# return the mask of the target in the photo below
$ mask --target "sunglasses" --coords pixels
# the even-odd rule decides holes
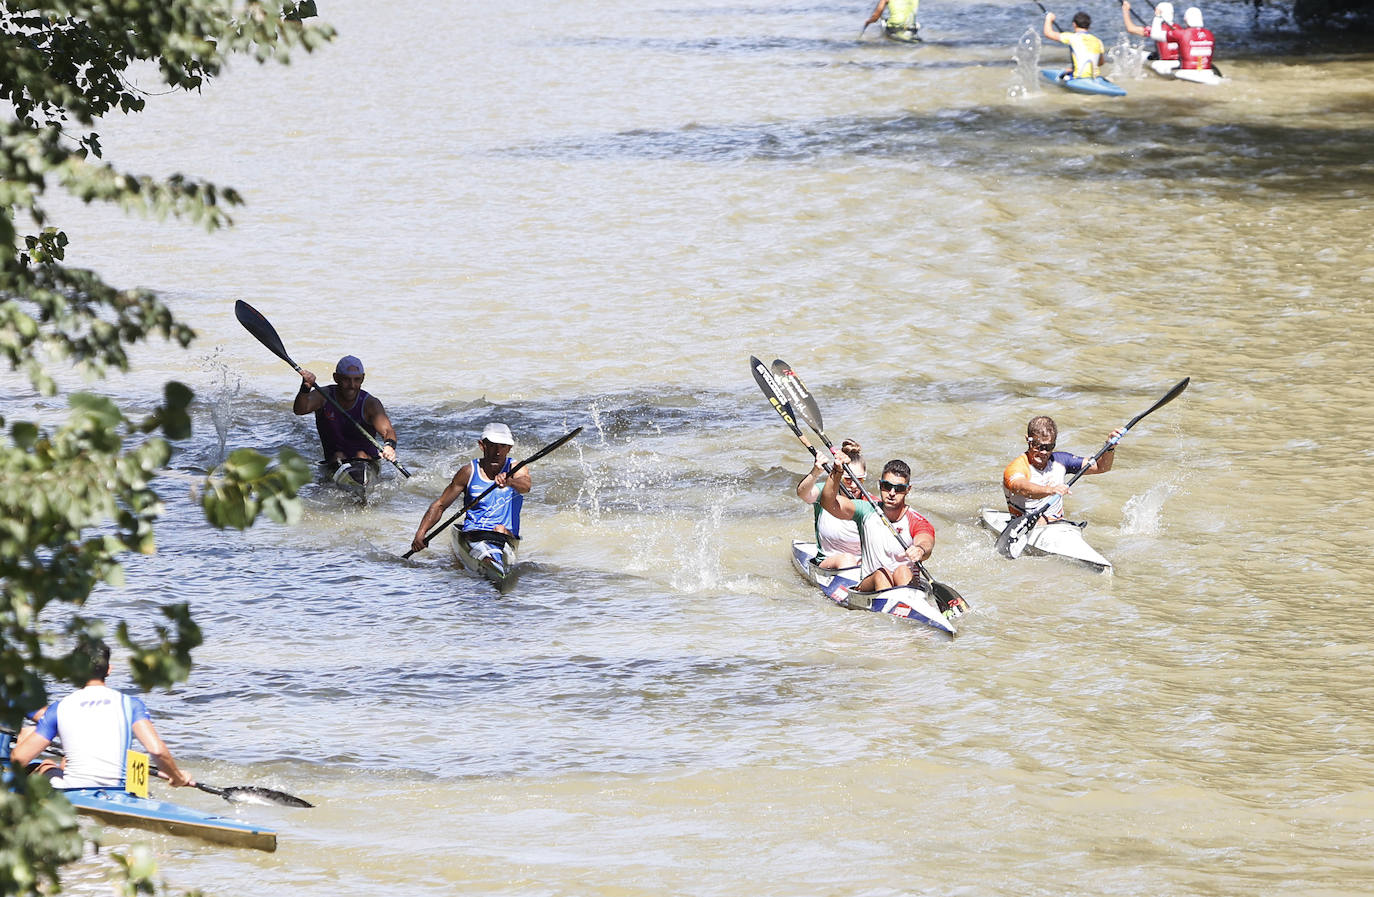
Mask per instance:
[[[880,489],[891,491],[899,494],[908,492],[909,484],[896,483],[884,480],[880,480]]]
[[[1050,452],[1055,448],[1056,444],[1055,442],[1045,443],[1039,443],[1028,440],[1031,449],[1042,452]]]

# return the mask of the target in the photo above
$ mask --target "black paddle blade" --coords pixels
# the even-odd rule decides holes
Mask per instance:
[[[283,806],[297,808],[310,808],[314,805],[293,795],[267,788],[252,786],[237,786],[224,789],[226,799],[232,802],[241,803],[254,803]]]
[[[239,322],[270,351],[295,368],[296,364],[287,353],[280,338],[271,323],[259,312],[249,304],[238,299],[235,304],[235,315]]]
[[[282,806],[300,808],[310,808],[314,805],[293,795],[265,787],[251,786],[232,786],[223,789],[197,782],[195,788],[219,796],[230,802]]]
[[[794,434],[801,438],[802,433],[787,402],[781,385],[777,381],[767,366],[756,357],[750,356],[751,371],[761,390],[768,399],[771,405]]]
[[[817,403],[794,370],[784,360],[776,359],[773,363],[771,369],[776,381],[781,387],[787,402],[803,419],[811,429],[819,435],[823,435],[824,429],[822,417]]]
[[[1130,421],[1126,429],[1133,427],[1138,421],[1172,401],[1186,389],[1190,382],[1190,377],[1186,377],[1169,390],[1169,392],[1152,406]]]
[[[999,536],[995,547],[999,553],[1006,557],[1014,559],[1020,556],[1028,543],[1030,535],[1037,518],[1028,513],[1010,521]]]

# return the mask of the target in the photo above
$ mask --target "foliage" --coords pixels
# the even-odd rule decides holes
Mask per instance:
[[[316,14],[313,0],[285,3],[249,0],[77,0],[43,3],[22,1],[0,4],[0,99],[11,115],[0,123],[0,356],[41,395],[57,395],[63,370],[90,378],[129,368],[128,347],[155,335],[186,347],[194,332],[150,291],[116,288],[93,272],[64,264],[70,236],[51,223],[43,199],[51,187],[88,202],[112,203],[127,211],[192,221],[210,230],[232,224],[227,209],[242,203],[235,191],[179,174],[160,178],[123,172],[104,160],[96,124],[102,116],[137,113],[150,96],[130,81],[155,76],[167,90],[200,90],[235,56],[285,62],[292,50],[314,50],[334,36],[328,26],[307,22]],[[173,381],[153,414],[134,420],[107,398],[87,391],[67,395],[68,415],[62,423],[0,419],[0,725],[15,730],[23,712],[46,703],[45,681],[81,683],[72,645],[106,636],[105,622],[83,615],[82,608],[95,587],[122,583],[121,556],[155,551],[154,524],[163,507],[153,484],[172,456],[169,441],[189,436],[192,390]],[[81,845],[71,807],[40,780],[0,793],[0,894],[36,894],[58,887],[60,866],[80,856]],[[239,450],[204,483],[201,499],[209,522],[218,527],[247,528],[261,512],[282,523],[299,516],[295,490],[311,476],[307,463],[287,451],[274,462],[250,450]],[[123,621],[115,628],[138,686],[147,689],[186,680],[201,634],[184,603],[161,608],[167,621],[147,644],[136,641]],[[123,859],[129,894],[151,888],[149,858],[136,852]]]

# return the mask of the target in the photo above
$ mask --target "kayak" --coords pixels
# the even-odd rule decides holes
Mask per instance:
[[[1173,72],[1173,78],[1207,85],[1216,85],[1221,83],[1223,79],[1212,69],[1188,69],[1176,68]]]
[[[919,35],[919,23],[909,27],[894,27],[890,28],[885,25],[883,29],[884,36],[890,40],[905,43],[920,43],[921,39]]]
[[[380,462],[369,459],[351,459],[337,465],[332,470],[323,461],[325,474],[336,486],[364,501],[380,480]]]
[[[1100,572],[1112,573],[1112,564],[1088,544],[1083,534],[1083,524],[1064,520],[1035,527],[1027,543],[1026,554],[1049,555],[1060,557],[1089,566]],[[1000,535],[1012,518],[1010,512],[980,508],[980,522],[995,535]]]
[[[277,833],[273,830],[240,822],[236,819],[212,814],[149,798],[142,798],[119,789],[108,788],[63,789],[63,794],[77,811],[111,825],[138,828],[166,834],[195,837],[212,842],[273,852],[276,848]],[[4,783],[9,784],[9,755],[13,737],[7,732],[0,732],[0,764],[4,764]]]
[[[1180,64],[1178,60],[1171,60],[1153,59],[1149,61],[1149,66],[1155,73],[1165,77],[1170,77]]]
[[[1047,68],[1041,68],[1041,74],[1044,79],[1066,89],[1080,93],[1110,96],[1125,96],[1127,91],[1101,76],[1093,78],[1061,78],[1062,70]]]
[[[210,842],[271,852],[276,850],[277,834],[274,830],[241,822],[232,818],[203,812],[160,800],[139,797],[121,790],[105,788],[65,789],[63,794],[78,812],[108,824],[125,827],[133,827],[165,834],[198,838]]]
[[[469,541],[469,534],[454,528],[451,538],[452,550],[463,567],[482,576],[495,585],[503,593],[513,587],[517,578],[515,567],[517,559],[517,549],[515,540],[508,540],[502,544],[492,541]]]
[[[834,603],[844,608],[865,610],[922,623],[953,636],[957,631],[954,625],[937,607],[926,589],[910,586],[870,592],[853,591],[859,580],[860,568],[856,566],[833,570],[823,569],[812,563],[818,551],[817,545],[813,542],[797,540],[792,542],[792,559],[795,567],[801,576],[817,588]]]

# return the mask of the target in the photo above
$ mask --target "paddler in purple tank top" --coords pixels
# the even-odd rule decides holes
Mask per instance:
[[[375,459],[379,457],[378,449],[360,433],[355,423],[382,440],[383,446],[380,456],[391,462],[396,462],[396,433],[379,399],[362,390],[364,371],[362,362],[356,356],[348,355],[340,359],[333,375],[335,385],[317,388],[316,375],[309,370],[301,369],[302,383],[294,401],[293,410],[298,416],[314,413],[326,464],[333,468],[348,459]],[[354,422],[345,419],[321,393],[327,390]]]

